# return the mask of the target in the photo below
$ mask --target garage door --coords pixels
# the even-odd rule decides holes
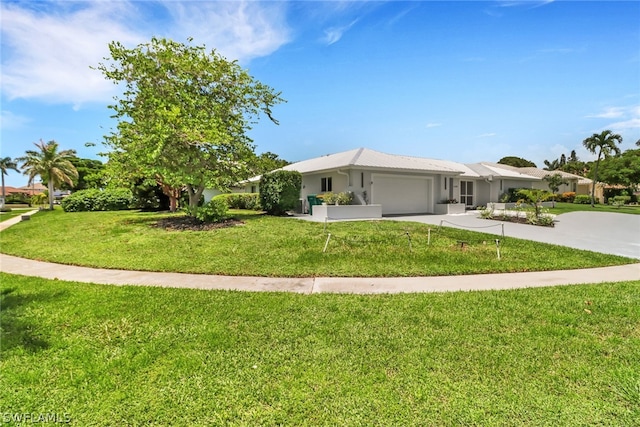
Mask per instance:
[[[372,181],[372,203],[382,205],[382,214],[391,214],[429,213],[433,211],[433,205],[431,199],[431,194],[432,180],[426,178],[394,176],[374,175]]]

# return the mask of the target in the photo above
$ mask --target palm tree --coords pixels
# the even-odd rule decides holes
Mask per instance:
[[[19,170],[17,167],[17,163],[9,157],[5,157],[0,160],[1,179],[2,191],[2,206],[5,202],[5,183],[4,176],[7,175],[7,171],[12,170],[19,172]]]
[[[63,182],[73,185],[73,179],[78,179],[78,173],[76,169],[70,161],[76,154],[75,150],[65,150],[58,152],[58,143],[52,140],[47,143],[41,140],[39,143],[33,143],[39,150],[27,150],[25,156],[17,159],[19,161],[23,163],[21,167],[24,169],[24,174],[29,175],[29,184],[31,184],[36,176],[40,176],[42,180],[48,182],[49,203],[51,211],[53,210],[54,192],[54,187]]]
[[[598,167],[602,156],[607,157],[613,153],[617,155],[620,154],[620,150],[616,144],[620,144],[622,141],[622,136],[613,133],[609,130],[605,130],[599,134],[594,133],[591,137],[585,139],[583,142],[584,147],[593,154],[597,154],[597,158],[594,172],[591,195],[591,206],[594,207],[595,203],[595,188],[597,181]]]

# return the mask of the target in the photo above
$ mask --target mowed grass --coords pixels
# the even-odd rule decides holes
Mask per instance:
[[[70,417],[73,425],[378,425],[382,426],[437,425],[602,425],[631,426],[640,424],[640,284],[636,282],[499,291],[364,296],[320,294],[254,293],[92,285],[0,274],[1,315],[0,394],[3,414],[52,413]]]
[[[0,212],[0,222],[2,222],[15,217],[26,213],[30,211],[32,209],[12,209],[12,211],[8,212]]]
[[[155,227],[156,221],[170,214],[130,212],[107,212],[67,213],[58,210],[40,212],[29,221],[18,224],[2,232],[0,250],[7,254],[60,263],[119,269],[238,275],[293,277],[336,276],[417,276],[569,269],[623,264],[637,261],[621,257],[510,238],[500,239],[501,260],[498,259],[494,235],[416,223],[388,221],[368,221],[332,223],[327,225],[294,219],[236,212],[236,216],[244,221],[244,225],[208,231],[169,231]],[[329,232],[331,237],[324,253]]]
[[[635,206],[626,205],[621,207],[617,207],[609,205],[597,204],[592,208],[590,204],[580,204],[556,202],[555,207],[548,209],[549,213],[556,214],[560,214],[578,211],[603,212],[633,214],[640,215],[640,205],[633,205]]]

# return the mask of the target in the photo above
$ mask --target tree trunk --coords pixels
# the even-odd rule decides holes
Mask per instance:
[[[591,200],[591,207],[595,209],[595,190],[597,183],[597,178],[598,168],[602,151],[602,148],[600,148],[594,171],[594,177],[592,185]]]
[[[189,212],[195,215],[199,202],[204,190],[204,186],[200,185],[195,191],[193,185],[187,184],[187,188],[189,199]]]
[[[54,208],[54,192],[53,181],[50,176],[50,178],[48,181],[49,201],[50,206],[50,210],[53,210]]]
[[[160,186],[162,191],[169,199],[169,205],[171,213],[176,213],[178,206],[178,200],[180,196],[181,189],[169,185],[163,182],[162,177],[156,175],[156,181]]]
[[[5,185],[4,174],[4,170],[2,173],[1,183],[2,185],[2,206],[6,205],[5,204],[6,197],[5,194]]]

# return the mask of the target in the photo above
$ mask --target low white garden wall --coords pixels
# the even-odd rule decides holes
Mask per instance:
[[[504,203],[496,202],[490,202],[487,207],[496,210],[514,209],[516,207],[517,203],[513,202]],[[549,201],[545,201],[547,202],[542,202],[542,206],[547,208],[551,208],[553,206],[553,202]],[[521,205],[524,207],[528,207],[529,206],[525,204]]]
[[[373,205],[314,205],[312,217],[316,220],[323,221],[326,219],[332,220],[337,219],[363,219],[382,218],[382,207],[378,204]]]
[[[466,209],[465,205],[461,203],[453,203],[449,204],[435,204],[435,214],[460,214],[465,213]]]

